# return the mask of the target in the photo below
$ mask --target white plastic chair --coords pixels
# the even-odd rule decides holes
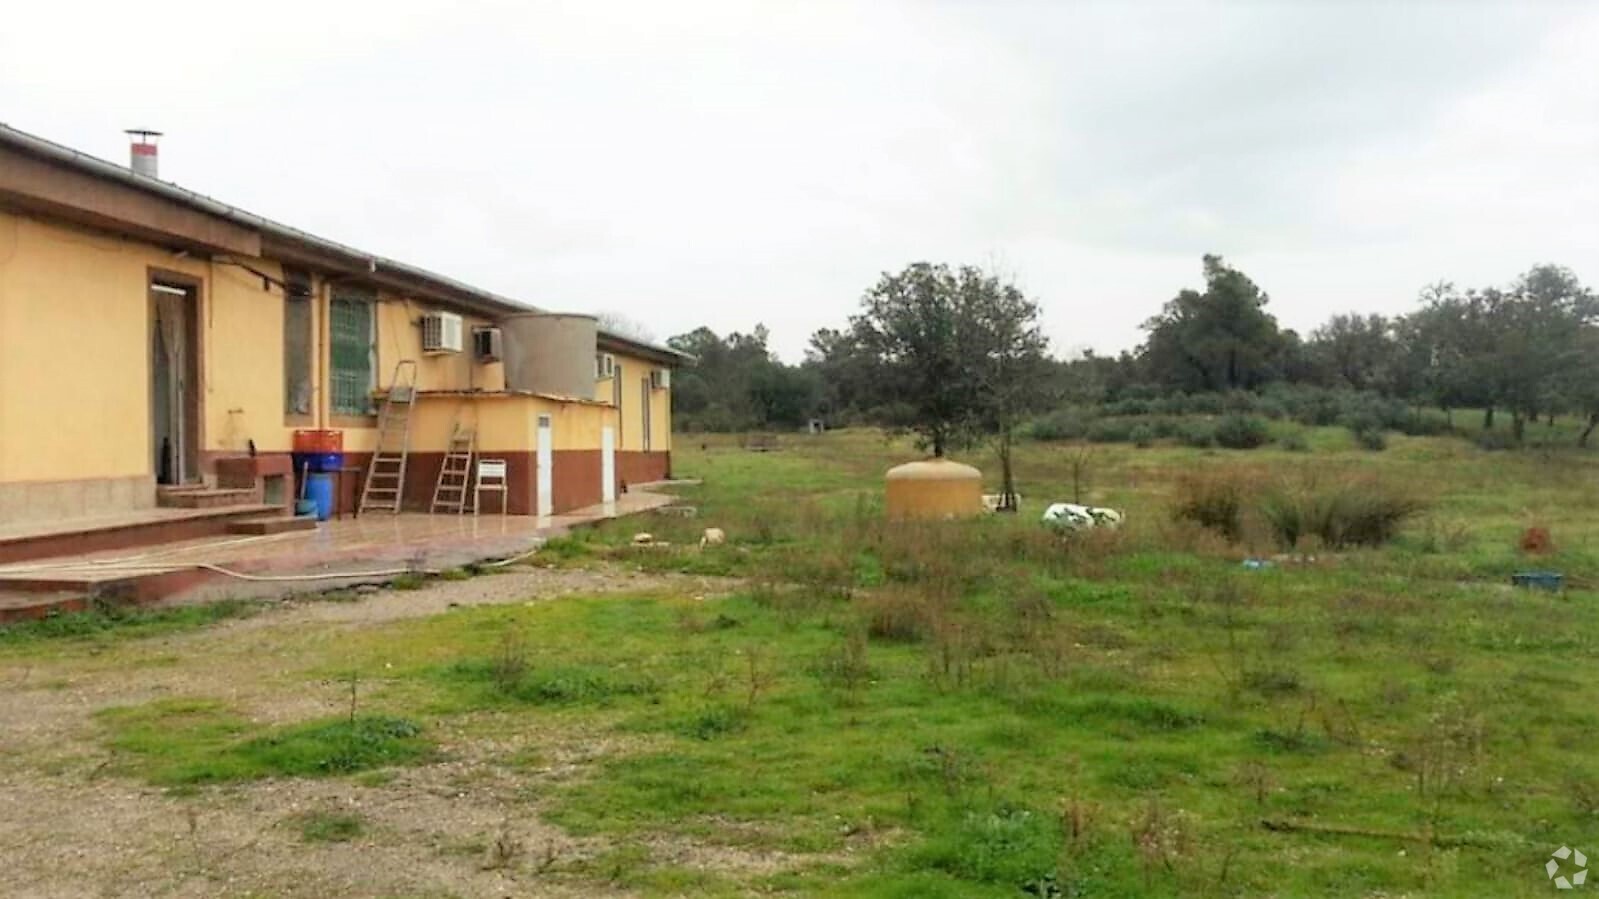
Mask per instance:
[[[503,459],[480,459],[476,463],[476,482],[474,494],[474,516],[480,512],[482,503],[482,494],[486,491],[500,493],[502,515],[507,514],[508,504],[507,462]]]

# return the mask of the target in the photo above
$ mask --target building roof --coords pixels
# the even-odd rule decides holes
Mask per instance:
[[[313,253],[353,273],[363,273],[405,285],[420,296],[491,316],[542,311],[538,308],[425,269],[333,241],[247,211],[178,185],[134,172],[129,168],[82,152],[0,123],[0,145],[77,173],[128,188],[259,233],[263,241],[275,246],[287,246]],[[670,365],[693,361],[693,357],[673,348],[600,329],[599,338],[610,349],[635,353]]]

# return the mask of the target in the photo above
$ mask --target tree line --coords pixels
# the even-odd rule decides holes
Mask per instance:
[[[911,428],[935,450],[981,437],[1008,438],[1023,418],[1063,405],[1106,407],[1167,396],[1252,393],[1298,386],[1351,391],[1444,411],[1481,410],[1480,428],[1491,431],[1508,415],[1507,439],[1520,443],[1530,422],[1555,415],[1576,414],[1585,421],[1577,442],[1585,446],[1599,423],[1599,298],[1566,267],[1539,264],[1506,285],[1464,288],[1442,281],[1422,289],[1416,309],[1404,315],[1336,314],[1306,337],[1281,326],[1269,310],[1269,297],[1254,281],[1216,255],[1203,257],[1203,288],[1183,289],[1143,324],[1144,343],[1114,356],[1053,357],[1039,327],[1039,306],[1012,284],[980,269],[919,263],[883,276],[863,294],[860,310],[844,326],[816,331],[801,365],[786,365],[772,356],[764,327],[722,337],[703,327],[668,341],[700,361],[674,384],[674,411],[680,429],[724,431],[799,428],[808,420]]]

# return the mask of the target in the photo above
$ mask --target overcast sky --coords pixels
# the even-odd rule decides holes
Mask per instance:
[[[416,3],[281,0],[269,5],[125,2],[16,4],[0,34],[0,121],[109,159],[126,160],[124,127],[162,129],[162,177],[252,211],[549,308],[622,313],[661,339],[703,324],[721,332],[767,324],[779,354],[796,362],[815,328],[842,324],[879,273],[922,259],[998,267],[1041,301],[1056,350],[1120,350],[1140,340],[1139,324],[1182,287],[1198,284],[1201,254],[1219,252],[1265,287],[1283,324],[1307,331],[1334,311],[1406,311],[1423,285],[1443,277],[1467,285],[1503,283],[1538,261],[1562,262],[1591,283],[1599,273],[1599,3],[1378,2],[1088,3],[949,0]]]

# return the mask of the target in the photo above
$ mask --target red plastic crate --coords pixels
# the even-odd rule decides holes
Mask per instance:
[[[297,453],[314,453],[318,454],[343,453],[342,430],[298,429],[293,432],[293,451]]]

